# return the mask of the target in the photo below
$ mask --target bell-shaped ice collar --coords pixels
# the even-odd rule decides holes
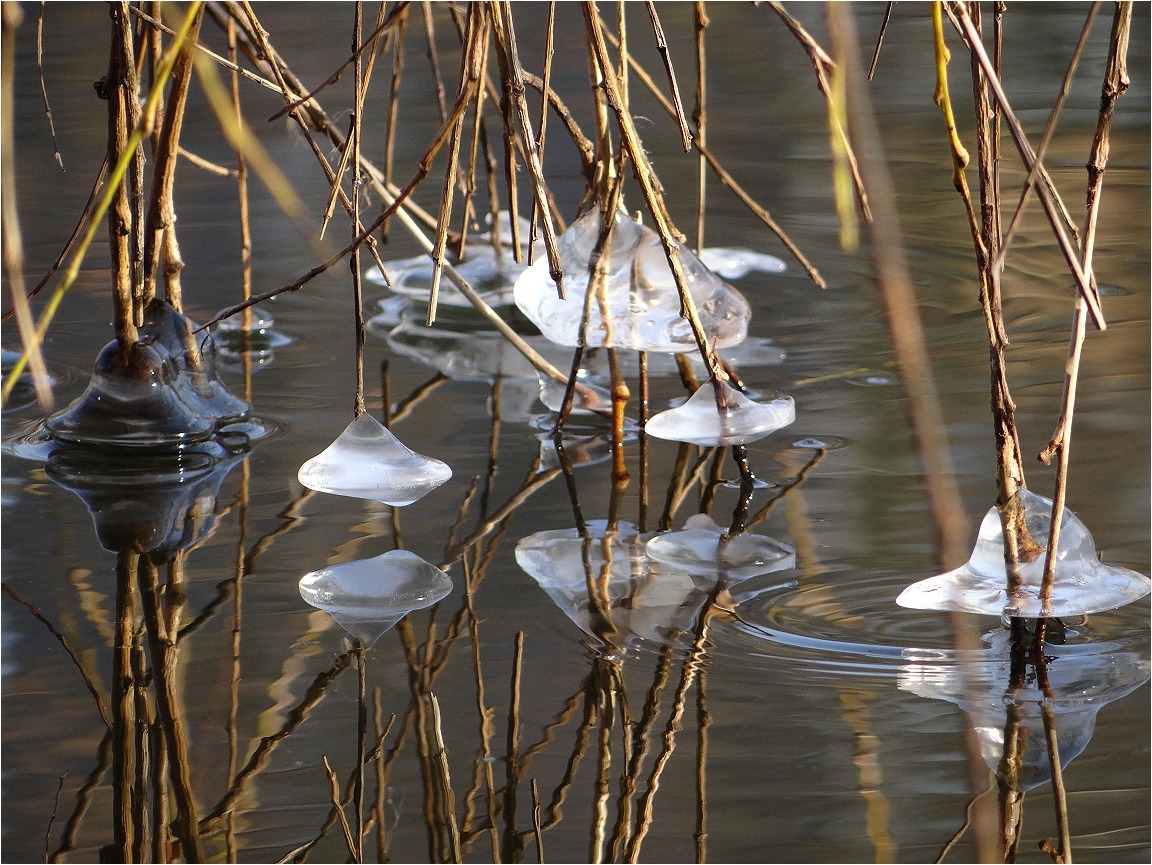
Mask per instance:
[[[1040,594],[1045,558],[1043,550],[1030,561],[1020,563],[1021,588],[1018,595],[1008,596],[1003,533],[998,509],[989,510],[982,521],[976,546],[968,562],[960,568],[910,585],[896,599],[901,606],[917,609],[945,610],[1028,618],[1072,616],[1117,608],[1140,598],[1152,591],[1152,582],[1141,573],[1100,562],[1091,533],[1069,509],[1063,511],[1050,607],[1041,609]],[[1022,489],[1018,492],[1028,532],[1040,546],[1047,546],[1053,501]]]
[[[776,399],[769,403],[759,403],[748,398],[723,381],[720,385],[723,407],[718,406],[715,385],[710,381],[703,385],[682,405],[659,413],[650,418],[645,427],[648,434],[661,439],[684,442],[708,447],[738,445],[756,441],[795,421],[795,404],[792,397],[787,396]]]
[[[297,473],[300,483],[313,490],[352,497],[376,500],[394,506],[403,506],[413,503],[448,480],[452,474],[450,467],[439,460],[413,452],[372,416],[365,413],[350,423],[329,447],[303,464]]]
[[[369,646],[410,612],[430,606],[441,600],[451,591],[452,581],[444,572],[413,553],[405,550],[393,550],[374,558],[337,564],[309,573],[300,580],[299,591],[304,600],[312,606],[327,612],[354,637]]]
[[[590,263],[601,228],[600,212],[592,210],[577,219],[558,241],[566,297],[561,301],[549,272],[547,259],[541,258],[518,277],[513,292],[517,307],[553,342],[561,345],[594,347],[605,346],[659,352],[691,352],[697,348],[689,323],[681,315],[679,294],[660,238],[655,232],[617,212],[611,231],[611,249],[600,264],[607,270],[602,295],[588,305],[588,321],[581,339],[581,326],[590,279]],[[719,348],[735,345],[745,339],[752,309],[742,295],[714,274],[682,243],[678,252],[688,291],[694,300],[704,330]]]

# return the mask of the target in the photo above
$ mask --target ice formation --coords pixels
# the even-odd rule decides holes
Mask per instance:
[[[1050,607],[1042,608],[1039,598],[1046,553],[1041,551],[1030,560],[1020,562],[1021,587],[1018,595],[1008,596],[1003,533],[999,512],[994,506],[986,514],[981,524],[977,542],[969,561],[955,570],[911,584],[896,599],[901,606],[917,609],[946,610],[1030,618],[1071,616],[1113,609],[1141,598],[1152,590],[1152,582],[1143,574],[1101,562],[1089,529],[1066,507],[1062,515]],[[1053,501],[1021,488],[1019,494],[1028,533],[1042,548],[1047,546]]]
[[[411,504],[448,480],[452,474],[450,467],[439,460],[413,452],[372,416],[366,413],[350,423],[328,448],[302,465],[298,474],[299,481],[310,489],[340,495],[376,500],[396,507]]]
[[[759,575],[795,568],[795,549],[767,536],[746,532],[730,537],[708,514],[696,514],[687,520],[682,530],[661,533],[647,541],[646,550],[649,559],[672,566],[694,576],[714,581],[723,578],[734,583]]]
[[[737,391],[725,382],[720,383],[724,408],[718,408],[715,388],[712,382],[706,382],[683,405],[660,412],[649,419],[645,428],[648,434],[658,438],[710,447],[746,444],[756,441],[795,421],[795,404],[792,397],[784,396],[766,404],[753,401]]]
[[[611,346],[659,352],[691,352],[697,348],[689,323],[681,316],[679,295],[658,234],[617,212],[611,233],[603,296],[592,298],[586,330],[581,339],[581,321],[590,280],[590,260],[601,229],[600,213],[593,209],[576,220],[559,238],[559,253],[564,276],[565,300],[560,300],[546,260],[538,260],[517,278],[514,294],[516,304],[549,340],[562,345]],[[751,310],[743,296],[712,273],[688,248],[680,244],[679,255],[689,291],[695,303],[705,334],[719,347],[735,345],[746,337]]]

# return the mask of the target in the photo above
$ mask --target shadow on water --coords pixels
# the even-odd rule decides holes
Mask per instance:
[[[368,296],[365,356],[354,358],[343,274],[214,324],[214,338],[160,299],[148,306],[135,347],[105,341],[106,312],[69,297],[47,356],[59,392],[77,399],[42,423],[29,384],[5,405],[4,496],[5,858],[24,861],[975,861],[987,830],[1008,860],[1144,861],[1149,849],[1147,755],[1148,603],[1049,620],[1042,651],[992,617],[956,614],[975,640],[960,645],[949,617],[896,607],[898,593],[941,567],[906,397],[865,263],[837,249],[828,164],[808,151],[828,139],[814,83],[775,55],[798,49],[768,10],[710,8],[713,72],[711,147],[791,220],[809,259],[827,259],[827,291],[740,248],[766,244],[735,204],[710,191],[708,226],[741,261],[711,258],[749,299],[752,336],[719,352],[744,400],[794,399],[796,423],[744,442],[722,421],[719,446],[650,440],[642,424],[710,382],[701,356],[562,347],[545,341],[514,307],[500,306],[504,322],[576,387],[551,380],[445,282],[433,327],[423,297],[436,277],[425,253],[392,227],[377,294]],[[1086,359],[1072,507],[1094,526],[1104,559],[1147,571],[1148,368],[1134,347],[1147,348],[1147,145],[1145,127],[1114,142],[1136,180],[1109,191],[1109,253],[1097,263],[1113,325]],[[894,177],[916,203],[908,235],[956,470],[958,505],[982,512],[995,490],[985,351],[962,220],[936,128],[892,147]],[[1034,261],[1040,216],[1024,227],[1025,271],[1005,276],[1009,327],[1020,332],[1018,412],[1025,452],[1050,433],[1065,353],[1066,272]],[[236,302],[237,273],[218,252],[238,243],[219,223],[235,189],[189,172],[179,226],[198,319]],[[347,422],[350,368],[381,371],[361,389],[369,411],[353,422],[450,463],[415,494],[380,495],[397,470],[358,461],[338,484],[314,462]],[[333,71],[317,39],[347,40],[328,6],[255,10],[284,27],[271,37],[311,83]],[[295,278],[316,263],[308,244],[273,236],[287,222],[254,190],[255,293]],[[447,256],[495,305],[510,303],[508,218],[474,252]],[[922,86],[920,18],[897,11],[878,72]],[[309,202],[329,198],[298,132],[268,135],[269,147]],[[420,131],[440,124],[432,73],[410,51],[401,100]],[[53,96],[66,153],[100,151],[104,130],[65,93]],[[51,262],[64,216],[52,208],[26,225],[30,262]],[[694,189],[696,164],[651,134],[666,189]],[[554,88],[586,94],[584,48],[557,42]],[[186,142],[198,159],[229,161],[215,122],[188,116]],[[936,112],[892,86],[877,91],[880,117],[905,112],[911,128]],[[459,48],[446,7],[427,10],[446,70]],[[580,176],[547,162],[559,198],[574,206]],[[1095,121],[1090,98],[1076,89],[1070,111],[1079,135]],[[1079,7],[1043,23],[1068,42],[1081,26]],[[394,141],[397,165],[417,161],[428,136]],[[691,32],[691,7],[660,7],[668,26]],[[75,64],[104,69],[103,51],[78,40]],[[23,81],[17,103],[28,126],[39,88]],[[1061,59],[1047,58],[1027,82],[1059,81]],[[68,372],[96,357],[96,369],[83,393]],[[544,29],[525,12],[521,40],[542,45]],[[749,91],[750,68],[776,82],[768,95]],[[660,106],[637,97],[637,120],[653,126]],[[23,167],[20,182],[50,184],[48,167]],[[880,5],[860,13],[864,33],[879,28]],[[635,388],[623,414],[614,402],[622,379]],[[281,107],[254,94],[254,118]],[[67,72],[46,49],[48,82]],[[672,48],[688,62],[692,41],[676,34]],[[427,25],[412,6],[407,39]],[[1140,12],[1141,52],[1146,62],[1148,14]],[[1147,109],[1146,81],[1129,96]],[[670,198],[686,226],[689,206]]]

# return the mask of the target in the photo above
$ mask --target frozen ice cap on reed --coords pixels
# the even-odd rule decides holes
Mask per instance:
[[[450,467],[441,461],[412,451],[370,414],[365,413],[350,423],[329,447],[303,464],[298,473],[299,482],[313,490],[346,496],[376,500],[396,507],[411,504],[448,480],[452,474]]]
[[[750,399],[734,389],[726,382],[718,383],[723,403],[722,409],[717,403],[716,385],[710,381],[704,384],[682,405],[660,412],[649,419],[645,428],[648,434],[661,439],[684,442],[708,447],[738,445],[756,441],[795,421],[795,403],[791,396],[778,398],[768,403],[760,403]]]
[[[590,281],[590,263],[601,228],[600,212],[592,210],[577,219],[559,238],[559,254],[564,275],[565,299],[560,300],[545,259],[540,259],[518,277],[514,290],[515,303],[549,340],[562,345],[594,347],[607,346],[659,352],[691,352],[697,347],[689,322],[680,315],[680,298],[659,235],[619,212],[615,216],[610,238],[611,247],[607,257],[603,296],[592,299],[583,341],[580,328]],[[745,339],[752,310],[742,295],[710,271],[693,252],[680,243],[678,252],[688,289],[694,301],[705,333],[720,347],[733,346]]]
[[[908,586],[896,599],[899,605],[915,609],[945,610],[1029,618],[1070,616],[1113,609],[1141,598],[1152,590],[1152,582],[1144,575],[1128,569],[1103,563],[1099,558],[1092,535],[1082,521],[1066,508],[1062,513],[1050,607],[1041,608],[1040,593],[1046,554],[1043,550],[1031,560],[1020,562],[1021,587],[1017,595],[1008,595],[1002,524],[997,508],[993,507],[986,514],[981,524],[976,545],[970,558],[963,566],[943,574],[925,579]],[[1028,532],[1039,545],[1047,547],[1053,501],[1022,488],[1019,493]]]

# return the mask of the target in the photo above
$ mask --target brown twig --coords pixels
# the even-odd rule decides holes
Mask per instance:
[[[867,74],[867,80],[872,81],[877,66],[881,49],[894,6],[894,0],[890,0],[886,3],[884,13],[877,36],[876,44],[871,62]]]
[[[142,294],[145,305],[156,296],[156,271],[163,247],[165,255],[164,271],[167,300],[178,310],[182,309],[181,292],[179,274],[183,267],[175,241],[175,211],[173,193],[180,136],[193,69],[193,53],[204,13],[200,6],[180,50],[171,73],[172,86],[164,110],[154,154],[153,178],[148,212],[144,227],[144,265]]]
[[[951,3],[946,6],[954,23],[986,78],[1019,153],[1026,170],[1038,172],[1036,189],[1062,254],[1076,281],[1078,289],[1085,301],[1095,326],[1102,331],[1107,328],[1091,278],[1081,265],[1078,250],[1065,227],[1068,221],[1063,204],[1047,171],[1037,159],[1036,155],[1011,107],[1001,86],[998,74],[986,51],[971,17],[962,3]]]
[[[1108,60],[1102,91],[1098,121],[1088,165],[1088,186],[1081,249],[1085,271],[1091,273],[1103,178],[1108,159],[1111,124],[1116,102],[1130,86],[1126,63],[1132,11],[1131,2],[1117,3],[1112,27]],[[1086,315],[1084,298],[1078,294],[1075,302],[1061,410],[1053,437],[1039,455],[1040,460],[1047,463],[1057,454],[1058,460],[1049,535],[1040,594],[1041,613],[1048,609],[1055,578],[1055,569],[1067,488],[1067,479],[1080,359],[1086,332]],[[1043,618],[1037,625],[1034,641],[1037,651],[1041,655],[1045,631]]]
[[[56,134],[53,118],[53,114],[48,96],[43,70],[43,23],[45,7],[45,0],[41,0],[37,18],[36,37],[36,65],[44,110],[53,144],[54,157],[63,172],[65,170]]]
[[[550,274],[557,287],[559,298],[563,298],[563,270],[560,262],[556,231],[549,209],[540,151],[537,140],[532,131],[527,102],[525,98],[525,80],[519,56],[510,3],[505,0],[500,0],[495,6],[492,17],[493,28],[499,54],[504,57],[508,72],[508,83],[514,111],[519,143],[528,167],[535,199],[542,222]],[[520,260],[520,241],[515,208],[510,206],[515,259]]]
[[[646,6],[653,30],[657,47],[667,74],[671,99],[679,125],[684,152],[690,152],[693,138],[685,113],[666,38],[654,4],[651,0],[646,0]]]

